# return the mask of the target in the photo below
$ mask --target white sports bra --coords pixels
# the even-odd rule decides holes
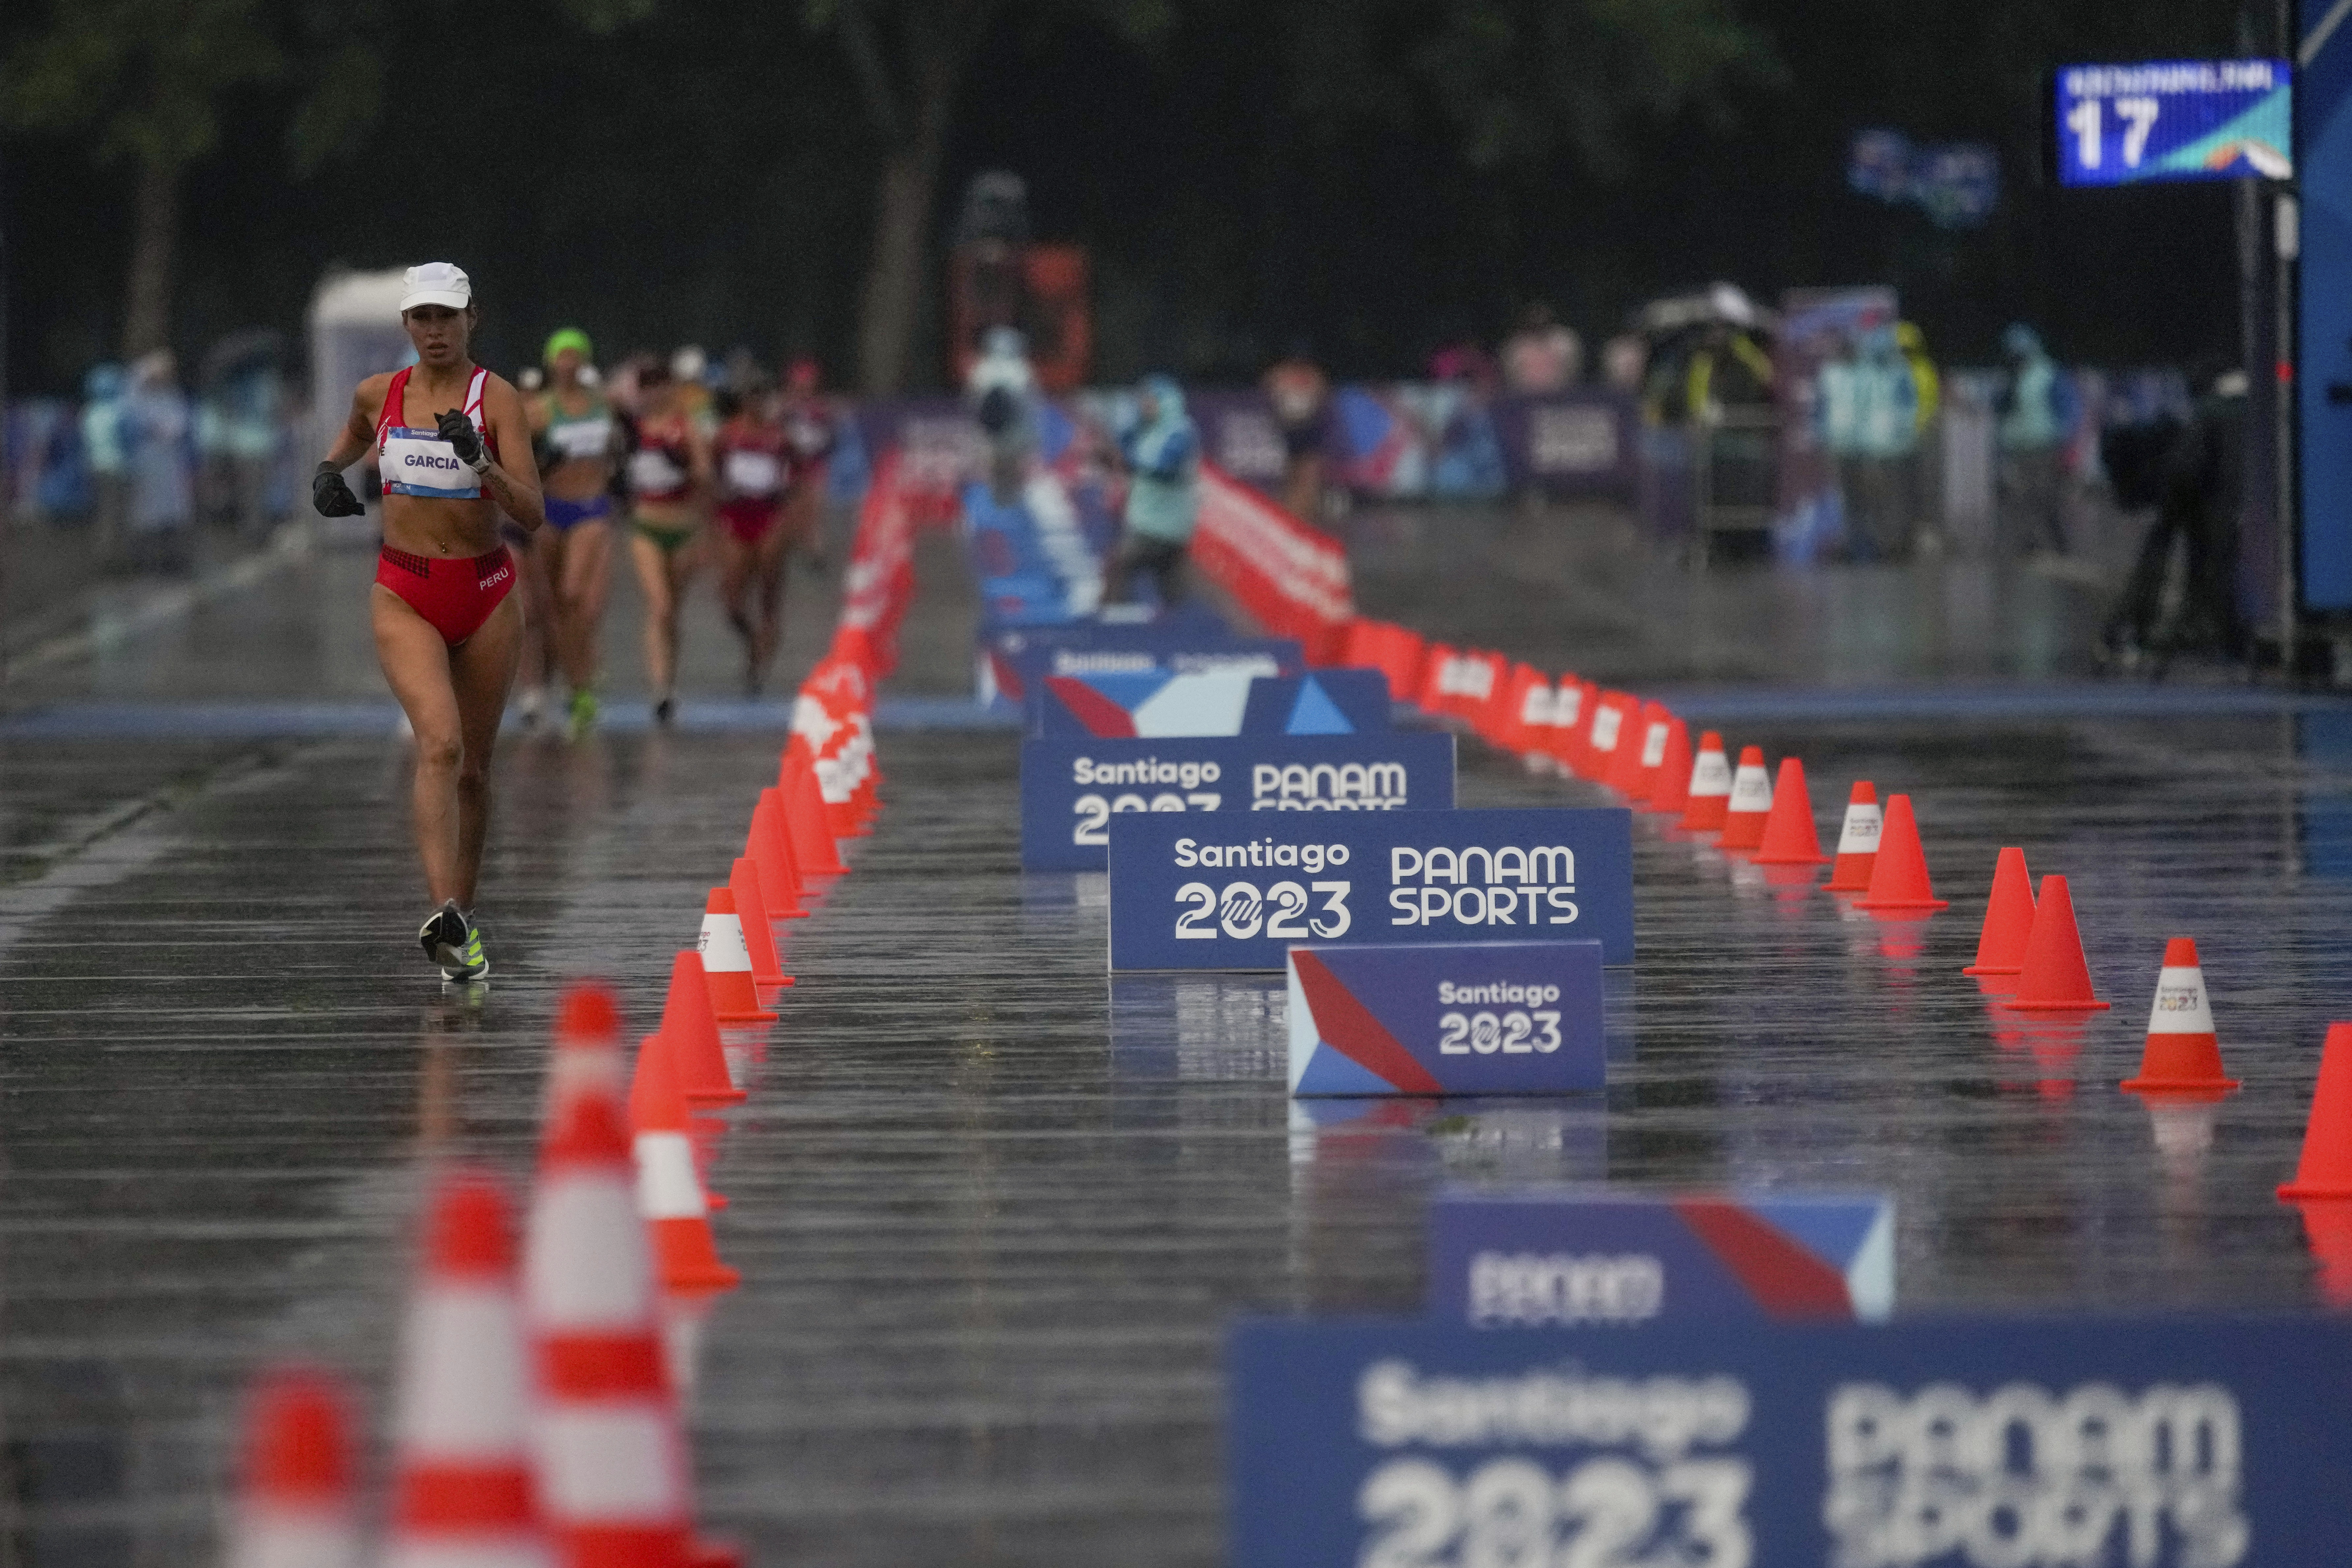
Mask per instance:
[[[411,428],[394,423],[404,415],[405,392],[413,366],[397,371],[389,385],[378,427],[380,477],[386,493],[446,500],[478,500],[482,493],[477,476],[434,428]],[[482,407],[488,371],[478,367],[468,384],[462,411],[484,437],[486,449],[495,453],[483,419]]]

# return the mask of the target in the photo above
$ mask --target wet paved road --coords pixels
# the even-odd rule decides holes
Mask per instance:
[[[1901,1307],[2303,1303],[2317,1298],[2299,1218],[2270,1195],[2292,1166],[2323,1024],[2343,1005],[2352,900],[2352,718],[2327,706],[2269,716],[1748,723],[1729,738],[1804,755],[1825,830],[1851,777],[1914,792],[1948,912],[1916,927],[1849,919],[1827,895],[1761,884],[1691,845],[1637,832],[1641,967],[1613,983],[1611,1089],[1577,1100],[1391,1108],[1318,1124],[1284,1098],[1279,994],[1272,977],[1104,979],[1102,880],[1017,873],[1012,738],[985,732],[887,734],[887,811],[820,916],[792,930],[786,963],[800,977],[716,1164],[721,1248],[747,1279],[708,1326],[695,1423],[706,1514],[773,1563],[1213,1563],[1221,1555],[1218,1352],[1235,1310],[1415,1306],[1426,1197],[1444,1179],[1886,1187],[1896,1194]],[[445,1004],[406,938],[420,912],[390,737],[0,742],[0,1449],[7,1467],[0,1563],[184,1564],[204,1553],[235,1393],[258,1356],[319,1354],[363,1374],[379,1412],[420,1163],[456,1149],[527,1170],[546,1028],[562,976],[610,974],[648,1027],[659,984],[773,764],[772,736],[717,731],[510,743],[484,904],[499,978],[478,1011]],[[1997,1027],[1963,966],[1997,848],[2069,875],[2099,991],[2116,1005],[2072,1034]],[[2230,1064],[2248,1089],[2216,1110],[2158,1118],[2113,1085],[2132,1069],[2164,937],[2199,938]],[[954,585],[935,579],[908,684],[945,690],[963,677]],[[1465,805],[1591,798],[1465,745]],[[134,644],[117,686],[185,690],[186,668],[140,670]]]

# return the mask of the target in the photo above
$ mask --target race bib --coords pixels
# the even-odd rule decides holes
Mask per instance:
[[[627,467],[632,488],[639,493],[662,494],[683,489],[688,477],[663,449],[646,447],[633,454]]]
[[[609,449],[613,425],[607,417],[554,424],[549,429],[550,444],[567,460],[590,459],[601,457]]]
[[[768,453],[751,450],[730,450],[725,456],[723,470],[728,485],[738,492],[752,495],[774,494],[782,486],[782,468],[776,457]]]

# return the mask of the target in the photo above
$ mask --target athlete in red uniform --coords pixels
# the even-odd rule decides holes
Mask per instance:
[[[497,534],[499,513],[533,533],[545,522],[528,419],[516,388],[471,362],[468,343],[478,319],[467,274],[448,263],[429,263],[407,269],[401,319],[418,356],[415,365],[360,383],[347,422],[313,477],[314,506],[325,516],[361,515],[365,509],[343,479],[343,470],[373,448],[383,483],[383,544],[370,610],[381,665],[415,733],[414,821],[431,896],[440,904],[420,930],[419,942],[449,980],[485,979],[489,968],[472,913],[488,813],[488,763],[518,661],[523,628],[515,563]]]
[[[794,463],[788,433],[779,418],[772,389],[757,382],[741,393],[721,393],[723,421],[712,442],[720,557],[719,596],[730,621],[745,646],[747,694],[758,695],[781,636],[785,565],[793,537],[783,523]]]

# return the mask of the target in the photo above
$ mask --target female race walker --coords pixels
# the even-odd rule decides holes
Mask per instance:
[[[758,696],[780,637],[786,553],[793,539],[783,523],[793,461],[787,431],[776,416],[773,395],[766,385],[756,383],[741,392],[722,392],[718,402],[724,419],[712,442],[720,558],[719,595],[730,622],[745,646],[747,695]]]
[[[690,411],[686,395],[667,366],[647,364],[639,377],[641,401],[635,450],[630,454],[627,472],[633,504],[632,559],[647,602],[645,629],[647,670],[656,695],[653,712],[658,723],[668,724],[675,715],[674,689],[678,642],[678,613],[683,592],[698,563],[698,544],[703,519],[699,497],[708,492],[711,468],[709,448]]]
[[[547,392],[529,410],[536,441],[535,460],[545,461],[545,511],[549,527],[537,544],[545,556],[553,609],[551,641],[554,658],[570,688],[569,731],[575,741],[594,724],[601,626],[608,594],[611,564],[610,487],[618,444],[615,422],[606,398],[592,384],[591,340],[578,328],[564,328],[550,336],[543,355],[550,377]]]
[[[467,274],[446,262],[408,268],[400,312],[419,363],[359,384],[349,419],[313,478],[314,505],[323,516],[358,516],[364,510],[341,472],[373,447],[383,482],[383,543],[370,611],[382,669],[414,728],[416,750],[413,818],[431,895],[440,904],[418,932],[421,945],[448,980],[480,981],[490,969],[472,914],[488,814],[488,763],[517,665],[522,628],[516,565],[496,532],[499,511],[533,533],[544,521],[528,418],[515,388],[471,362],[468,342],[478,319]]]

